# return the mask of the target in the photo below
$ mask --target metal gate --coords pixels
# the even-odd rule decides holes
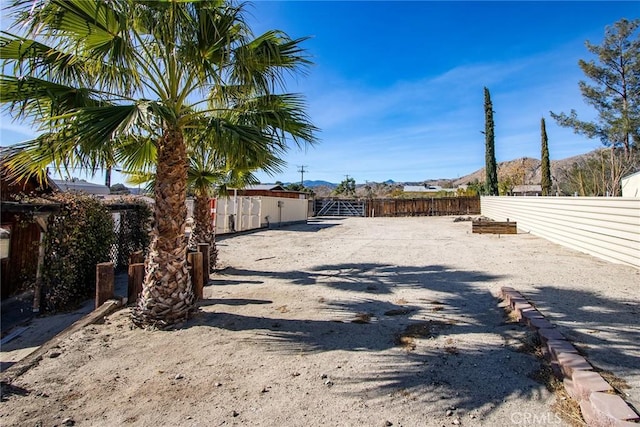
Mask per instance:
[[[366,216],[366,201],[362,200],[325,199],[318,199],[315,203],[315,208],[316,216],[359,216],[363,217]]]

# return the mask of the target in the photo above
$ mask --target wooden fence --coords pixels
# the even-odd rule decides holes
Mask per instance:
[[[448,197],[446,198],[430,198],[402,199],[373,199],[367,201],[367,216],[374,217],[435,216],[454,215],[476,215],[480,214],[480,197]]]

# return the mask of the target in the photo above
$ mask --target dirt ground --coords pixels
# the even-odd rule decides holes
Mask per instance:
[[[314,220],[302,225],[219,239],[220,271],[214,275],[192,320],[171,331],[149,331],[132,328],[127,308],[110,315],[103,324],[91,325],[73,335],[5,389],[0,406],[0,426],[209,426],[232,425],[269,426],[449,426],[568,425],[551,409],[556,397],[539,381],[541,362],[528,352],[531,334],[523,327],[509,321],[496,296],[501,286],[513,286],[529,299],[579,347],[594,365],[609,372],[626,399],[639,407],[640,383],[639,271],[569,250],[525,233],[504,236],[471,234],[471,222],[454,222],[452,217],[420,218],[338,218]],[[20,336],[11,345],[27,347]]]

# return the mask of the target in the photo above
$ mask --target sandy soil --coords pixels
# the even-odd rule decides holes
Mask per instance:
[[[4,426],[207,426],[230,425],[273,426],[445,426],[566,425],[551,409],[555,396],[535,379],[541,367],[540,360],[522,350],[531,336],[525,328],[509,322],[496,296],[500,286],[513,286],[530,299],[579,346],[596,366],[611,371],[629,401],[638,402],[640,384],[638,308],[640,272],[632,268],[605,262],[558,246],[528,234],[505,236],[472,234],[470,222],[453,222],[453,217],[430,218],[361,218],[314,220],[308,224],[220,239],[221,270],[213,276],[195,318],[172,331],[147,331],[131,328],[127,308],[110,315],[103,324],[89,326],[71,337],[13,383],[1,398],[0,424]]]

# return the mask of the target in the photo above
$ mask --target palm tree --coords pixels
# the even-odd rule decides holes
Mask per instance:
[[[254,184],[259,182],[250,170],[242,169],[233,165],[224,157],[213,151],[207,150],[199,146],[196,151],[190,155],[189,177],[188,184],[194,196],[193,223],[188,242],[189,249],[196,250],[198,244],[205,243],[209,245],[209,268],[214,268],[217,262],[218,251],[215,242],[215,226],[210,219],[209,202],[216,192],[218,195],[225,194],[228,187],[236,188]],[[281,162],[280,158],[273,156],[272,160],[276,165]],[[208,277],[209,272],[204,272]]]
[[[186,243],[185,232],[189,129],[201,126],[203,117],[207,117],[207,131],[213,134],[230,135],[259,144],[270,144],[265,134],[212,113],[219,109],[215,101],[226,95],[219,88],[226,86],[249,88],[257,94],[268,96],[284,86],[286,73],[296,73],[309,63],[300,45],[304,39],[292,39],[280,31],[270,31],[254,39],[243,17],[245,4],[235,5],[222,0],[197,1],[169,0],[86,0],[82,1],[54,0],[18,1],[13,6],[16,22],[26,30],[22,36],[3,32],[1,58],[9,65],[15,65],[14,75],[2,75],[0,100],[17,118],[34,120],[44,131],[39,138],[21,145],[19,154],[12,159],[12,169],[22,175],[43,174],[42,167],[52,161],[57,169],[78,165],[95,170],[115,163],[115,155],[125,140],[129,148],[152,140],[156,156],[155,171],[155,222],[142,293],[132,317],[141,326],[167,327],[188,318],[193,308],[194,297],[186,264]]]
[[[287,137],[291,138],[299,147],[303,144],[313,144],[315,140],[314,133],[317,129],[313,126],[304,112],[305,107],[301,98],[294,94],[272,94],[259,96],[243,88],[225,88],[227,95],[220,100],[219,111],[228,121],[260,131],[269,140],[269,144],[257,144],[252,140],[236,138],[232,135],[206,132],[207,126],[203,126],[197,129],[192,141],[198,141],[190,152],[189,184],[194,194],[194,222],[188,245],[194,250],[198,243],[206,243],[210,245],[210,267],[214,267],[217,260],[217,250],[215,244],[215,227],[209,219],[209,201],[215,186],[224,191],[228,187],[240,188],[259,182],[251,172],[261,169],[271,175],[280,172],[284,163],[280,157],[287,147]]]
[[[260,182],[252,173],[260,169],[270,175],[280,172],[285,164],[281,157],[287,147],[287,136],[299,146],[303,144],[313,144],[316,140],[314,134],[317,130],[311,123],[304,112],[304,104],[299,95],[287,94],[260,96],[252,96],[237,88],[219,88],[235,95],[224,97],[215,114],[224,115],[225,119],[240,126],[246,126],[261,134],[269,143],[265,144],[259,137],[252,139],[238,138],[232,133],[211,133],[207,124],[208,116],[203,116],[200,124],[188,130],[189,148],[188,188],[194,196],[194,220],[188,242],[188,249],[196,250],[199,243],[210,244],[209,263],[211,268],[215,267],[218,253],[215,243],[215,225],[210,221],[209,202],[214,193],[227,194],[227,188],[241,188]],[[149,164],[155,163],[155,151],[152,146],[142,149],[141,143],[123,145],[118,156],[126,166],[130,183],[143,184],[152,190],[155,184],[155,175],[144,171]]]

